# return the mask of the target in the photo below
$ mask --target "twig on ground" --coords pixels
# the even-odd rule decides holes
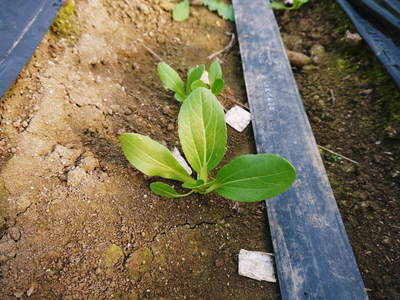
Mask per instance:
[[[329,90],[331,97],[333,106],[334,104],[335,106],[336,99],[334,93],[332,89],[329,89]]]
[[[142,42],[142,46],[152,55],[159,61],[161,62],[163,61],[159,55],[155,53],[152,49],[148,47],[144,44]]]
[[[224,98],[225,99],[234,103],[238,105],[239,106],[248,110],[250,110],[248,106],[245,104],[241,103],[237,101],[231,97],[224,94],[221,94]]]
[[[235,43],[235,34],[233,33],[228,33],[226,34],[231,35],[231,39],[227,46],[220,50],[208,56],[208,59],[211,60],[215,57],[222,53],[227,51],[231,48],[232,48]]]
[[[326,151],[338,156],[343,158],[344,159],[356,164],[359,164],[359,162],[353,160],[345,156],[331,150],[327,148],[320,145],[318,145],[318,147]]]

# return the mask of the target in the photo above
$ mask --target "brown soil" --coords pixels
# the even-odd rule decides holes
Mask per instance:
[[[76,0],[76,19],[79,35],[60,38],[49,32],[12,88],[0,104],[0,299],[28,298],[44,299],[278,299],[278,286],[237,276],[237,255],[240,248],[272,252],[262,204],[242,204],[238,207],[216,195],[195,195],[177,200],[165,199],[150,193],[148,185],[151,180],[129,166],[122,154],[118,142],[118,135],[126,131],[146,134],[171,148],[178,145],[176,119],[179,105],[160,83],[155,71],[157,61],[144,46],[150,48],[184,75],[188,67],[201,63],[209,64],[208,55],[223,48],[231,39],[224,33],[234,31],[233,25],[201,7],[193,7],[191,19],[181,23],[171,22],[168,3],[155,1]],[[342,44],[343,32],[337,30],[337,20],[329,15],[322,4],[309,3],[298,11],[278,14],[283,33],[289,35],[288,48],[308,54],[316,43],[326,47],[315,66],[294,69],[295,73],[318,143],[357,161],[357,165],[326,152],[322,154],[354,250],[371,299],[400,299],[399,262],[400,237],[399,210],[399,142],[388,128],[386,112],[382,110],[383,96],[367,71],[375,66],[359,47],[348,52]],[[227,85],[225,93],[240,102],[246,102],[238,45],[220,57]],[[253,152],[252,133],[250,129],[240,134],[230,130],[227,159],[240,154]],[[233,103],[221,96],[221,100],[228,109]]]
[[[76,24],[67,26],[80,36],[70,36],[63,31],[63,39],[49,32],[12,88],[1,101],[0,224],[0,299],[28,298],[38,299],[275,299],[279,296],[277,284],[255,281],[237,275],[237,256],[240,248],[273,252],[266,230],[265,216],[261,203],[236,205],[216,195],[195,195],[179,200],[166,199],[152,194],[148,187],[150,180],[129,165],[120,150],[118,136],[124,132],[136,132],[150,136],[171,148],[178,145],[176,119],[179,106],[170,93],[163,88],[156,74],[156,60],[145,47],[153,49],[161,58],[184,74],[188,68],[200,63],[209,64],[208,55],[223,48],[231,38],[225,34],[234,30],[233,24],[224,21],[204,8],[194,8],[192,17],[185,23],[171,22],[171,12],[163,10],[157,1],[76,1]],[[237,49],[221,56],[227,86],[225,94],[240,102],[245,98],[239,53]],[[253,151],[251,128],[242,133],[230,132],[228,158]],[[227,109],[233,104],[221,97]]]
[[[289,50],[298,51],[310,56],[317,51],[315,66],[294,67],[294,73],[318,144],[359,162],[359,165],[325,151],[321,151],[331,184],[365,283],[370,299],[400,299],[400,222],[399,218],[400,212],[399,200],[400,196],[400,138],[399,121],[392,120],[396,111],[387,111],[387,107],[400,106],[400,94],[382,70],[364,43],[355,46],[345,40],[345,30],[355,31],[349,22],[333,1],[312,1],[297,11],[280,12],[278,18],[282,34]],[[325,51],[319,50],[322,45]]]

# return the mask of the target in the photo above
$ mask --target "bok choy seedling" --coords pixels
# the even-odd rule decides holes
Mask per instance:
[[[158,63],[157,70],[160,78],[166,88],[172,90],[175,94],[175,99],[180,102],[184,101],[192,91],[200,87],[210,88],[213,94],[217,96],[220,94],[223,89],[224,85],[224,81],[222,78],[222,70],[220,64],[217,62],[213,62],[210,66],[208,73],[208,82],[205,82],[201,79],[205,70],[205,65],[200,65],[190,69],[187,75],[186,85],[175,70],[164,62]]]
[[[120,136],[122,150],[129,162],[136,168],[148,176],[158,176],[179,181],[188,192],[182,194],[177,192],[174,187],[162,182],[154,182],[150,184],[151,191],[156,194],[170,198],[183,197],[195,192],[197,193],[206,194],[214,191],[226,198],[236,201],[249,202],[259,201],[273,197],[287,190],[295,180],[296,174],[294,167],[286,160],[278,155],[268,154],[245,155],[237,157],[217,171],[214,179],[209,178],[210,171],[219,165],[225,154],[227,142],[227,129],[223,109],[216,97],[209,89],[198,87],[192,92],[182,104],[178,118],[178,131],[182,149],[187,160],[196,173],[196,178],[191,177],[188,173],[178,162],[166,147],[146,136],[134,133],[127,133]]]

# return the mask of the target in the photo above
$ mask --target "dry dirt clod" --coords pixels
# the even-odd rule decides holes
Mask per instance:
[[[92,157],[85,157],[85,158],[81,160],[80,165],[86,172],[90,172],[99,167],[99,162],[96,158]]]
[[[10,236],[14,241],[18,241],[20,239],[21,235],[21,233],[18,227],[12,227],[8,229],[8,232]]]
[[[122,249],[118,246],[114,244],[113,244],[104,252],[103,256],[105,260],[106,265],[111,267],[112,266],[118,265],[122,263],[125,257]]]
[[[153,261],[154,257],[152,252],[151,249],[147,248],[140,248],[131,254],[131,255],[126,263],[126,267],[129,275],[132,280],[135,281],[139,280],[143,275],[146,272],[150,269],[152,261]]]
[[[86,176],[85,170],[80,167],[78,167],[68,172],[67,179],[67,184],[70,186],[75,186],[79,185]]]

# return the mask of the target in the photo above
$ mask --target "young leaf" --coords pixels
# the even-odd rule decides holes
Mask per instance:
[[[200,87],[208,88],[208,85],[206,84],[201,80],[196,80],[196,81],[192,83],[191,88],[192,91]]]
[[[149,176],[159,176],[184,182],[195,183],[195,181],[179,163],[172,154],[166,147],[146,136],[132,133],[127,133],[120,136],[120,140],[123,152],[125,156],[132,165],[143,173]]]
[[[223,108],[216,98],[209,89],[200,87],[194,90],[182,104],[178,117],[178,130],[182,148],[186,158],[192,167],[198,173],[198,178],[207,182],[208,172],[212,169],[217,166],[224,156],[227,139],[227,132]]]
[[[264,200],[280,194],[289,188],[296,178],[296,172],[293,166],[286,160],[279,156],[271,154],[259,154],[255,155],[244,155],[236,158],[222,168],[217,172],[215,186],[210,188],[222,196],[232,200],[244,202],[251,202]]]
[[[165,87],[173,91],[178,94],[183,95],[185,95],[184,84],[178,73],[171,67],[167,64],[163,62],[162,62],[158,64],[157,68],[159,76]]]
[[[218,7],[218,15],[222,17],[224,20],[228,20],[234,22],[234,10],[232,5],[227,5],[229,4],[221,3],[223,4]]]
[[[192,85],[195,81],[200,80],[201,77],[205,70],[205,66],[204,65],[200,65],[196,67],[191,69],[188,74],[187,78],[186,87],[186,93],[189,94],[192,90]]]
[[[158,195],[163,196],[170,198],[177,198],[184,197],[189,195],[194,192],[193,191],[183,194],[181,194],[177,192],[169,185],[165,183],[161,182],[154,182],[150,184],[150,188],[152,192]]]
[[[223,89],[224,85],[224,80],[221,78],[217,78],[214,82],[211,89],[212,93],[217,96],[220,94]]]
[[[220,5],[220,2],[217,0],[203,0],[203,5],[207,6],[207,8],[211,11],[217,11]]]
[[[208,75],[210,84],[210,86],[213,86],[214,82],[217,78],[222,78],[222,70],[220,64],[216,61],[214,61],[211,65],[209,69]]]
[[[178,102],[182,102],[185,100],[185,96],[186,95],[182,94],[175,93],[174,97]]]
[[[285,5],[279,2],[273,1],[270,3],[270,7],[274,9],[281,10],[288,10],[291,8],[289,7],[288,7]]]
[[[174,21],[182,21],[186,20],[189,16],[190,11],[189,0],[185,0],[181,2],[177,4],[176,4],[173,10],[173,17]]]

